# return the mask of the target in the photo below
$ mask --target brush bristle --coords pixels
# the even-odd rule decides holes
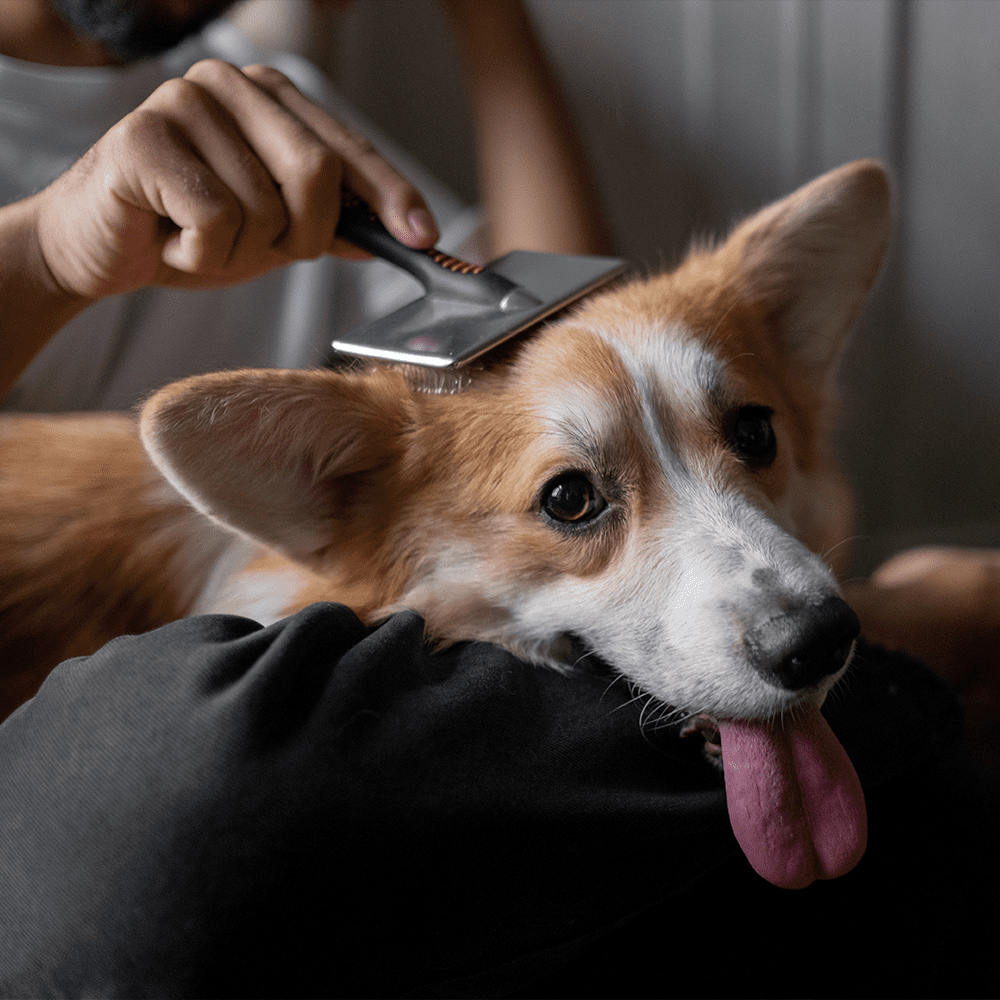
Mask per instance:
[[[468,366],[460,368],[434,368],[417,365],[401,364],[394,367],[403,374],[411,388],[415,391],[438,395],[452,395],[463,391],[472,384],[476,371],[481,370],[481,366]]]

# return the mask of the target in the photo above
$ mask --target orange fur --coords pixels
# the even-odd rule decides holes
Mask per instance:
[[[177,495],[171,495],[137,443],[133,421],[117,415],[70,414],[56,417],[9,416],[0,421],[0,493],[3,519],[0,570],[0,659],[4,683],[0,687],[0,718],[32,695],[51,668],[67,657],[88,653],[118,635],[147,630],[186,614],[197,592],[199,575],[206,573],[227,541],[223,534],[207,532],[199,517]],[[192,533],[207,542],[192,552],[189,540]],[[172,576],[170,587],[160,587],[155,578],[160,574]]]

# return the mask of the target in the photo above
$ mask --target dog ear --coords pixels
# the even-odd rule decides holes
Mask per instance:
[[[892,220],[890,180],[884,167],[876,161],[857,161],[821,176],[784,199],[765,208],[741,224],[719,250],[740,279],[744,298],[763,310],[769,327],[779,334],[783,350],[799,360],[807,372],[819,373],[834,368],[846,343],[847,335],[877,276],[891,234]]]
[[[199,511],[225,526],[318,571],[340,543],[356,535],[375,534],[379,513],[399,492],[388,485],[404,449],[404,432],[414,418],[404,379],[392,371],[359,376],[325,371],[246,370],[191,377],[160,390],[143,407],[140,422],[142,440],[154,463],[177,490]]]

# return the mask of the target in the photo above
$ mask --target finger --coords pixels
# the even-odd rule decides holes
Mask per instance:
[[[237,255],[261,252],[273,246],[288,229],[289,219],[285,203],[268,170],[256,154],[226,108],[222,107],[211,91],[197,82],[186,78],[172,80],[161,86],[146,103],[147,110],[162,113],[185,139],[199,163],[189,168],[212,176],[238,206],[237,230],[230,246],[228,258],[213,259],[210,264],[216,269],[229,267]],[[197,232],[180,233],[179,243],[199,240]],[[202,263],[206,269],[210,262],[206,259]]]
[[[232,65],[214,60],[195,64],[184,79],[209,93],[223,113],[224,120],[214,134],[202,137],[203,148],[211,153],[224,179],[262,213],[257,238],[246,241],[250,246],[265,245],[293,259],[315,258],[329,248],[339,212],[339,197],[342,170],[339,156],[312,133],[309,128],[269,93]],[[281,205],[281,226],[277,224],[267,197]]]
[[[106,135],[108,167],[103,170],[105,187],[112,198],[141,212],[152,212],[170,224],[162,229],[163,259],[168,266],[190,273],[219,269],[230,259],[243,223],[243,212],[232,192],[203,161],[187,135],[172,118],[143,105],[124,119]]]
[[[342,163],[344,185],[371,205],[388,230],[402,242],[416,248],[429,247],[437,240],[439,233],[434,219],[418,190],[401,174],[385,160],[364,136],[333,118],[303,95],[284,75],[268,67],[250,66],[243,72],[285,107],[330,149],[337,154]]]

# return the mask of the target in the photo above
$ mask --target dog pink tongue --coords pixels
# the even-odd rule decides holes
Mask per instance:
[[[794,889],[806,887],[815,880],[837,878],[854,868],[864,852],[868,833],[863,790],[849,758],[818,709],[778,727],[757,722],[733,721],[719,723],[729,815],[735,835],[752,866],[761,876],[779,887]]]

